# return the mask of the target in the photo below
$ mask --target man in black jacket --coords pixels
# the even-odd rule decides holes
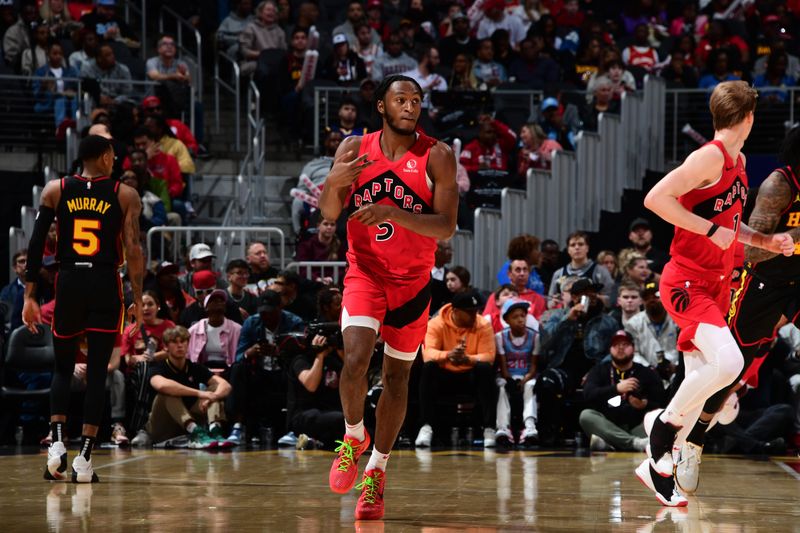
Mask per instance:
[[[595,366],[588,374],[583,390],[588,407],[582,411],[579,420],[582,429],[591,436],[590,449],[600,451],[607,449],[644,451],[647,441],[642,423],[646,412],[663,406],[665,398],[664,390],[659,376],[650,368],[633,362],[634,347],[632,337],[625,330],[618,330],[612,338],[609,361],[604,361]]]

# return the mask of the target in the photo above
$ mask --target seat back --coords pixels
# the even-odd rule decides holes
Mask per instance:
[[[52,371],[55,357],[53,346],[51,328],[46,325],[38,325],[39,333],[33,335],[25,326],[21,326],[12,332],[9,342],[5,360],[5,367],[6,373],[10,370],[32,372],[47,372]]]

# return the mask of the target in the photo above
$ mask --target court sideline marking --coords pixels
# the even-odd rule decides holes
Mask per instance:
[[[141,460],[149,456],[147,455],[141,455],[137,456],[124,459],[120,460],[94,467],[94,470],[99,470],[101,469],[124,464]]]
[[[800,482],[800,474],[795,470],[784,462],[782,461],[773,461],[777,466],[786,472]]]

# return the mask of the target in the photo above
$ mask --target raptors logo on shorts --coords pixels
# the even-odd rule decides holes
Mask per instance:
[[[686,310],[689,305],[690,301],[690,296],[688,291],[684,288],[673,288],[670,294],[670,298],[673,306],[677,311],[682,313]]]

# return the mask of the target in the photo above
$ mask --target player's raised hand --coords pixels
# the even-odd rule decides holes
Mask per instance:
[[[42,323],[40,307],[34,298],[25,298],[22,314],[23,323],[30,332],[37,335],[39,333],[37,325]]]
[[[325,184],[338,188],[349,187],[358,177],[365,168],[372,164],[372,161],[367,160],[367,155],[366,153],[354,158],[355,154],[352,149],[340,155],[335,161],[326,179]]]
[[[792,237],[789,233],[778,233],[767,236],[764,243],[766,245],[763,247],[769,251],[787,256],[792,256],[795,251],[795,244]]]
[[[713,243],[717,246],[723,250],[728,249],[733,243],[735,241],[736,235],[734,231],[728,228],[720,226],[714,233],[710,238]]]
[[[377,225],[390,219],[393,213],[396,208],[388,205],[370,204],[363,206],[349,216],[349,219],[354,219],[368,226]]]

